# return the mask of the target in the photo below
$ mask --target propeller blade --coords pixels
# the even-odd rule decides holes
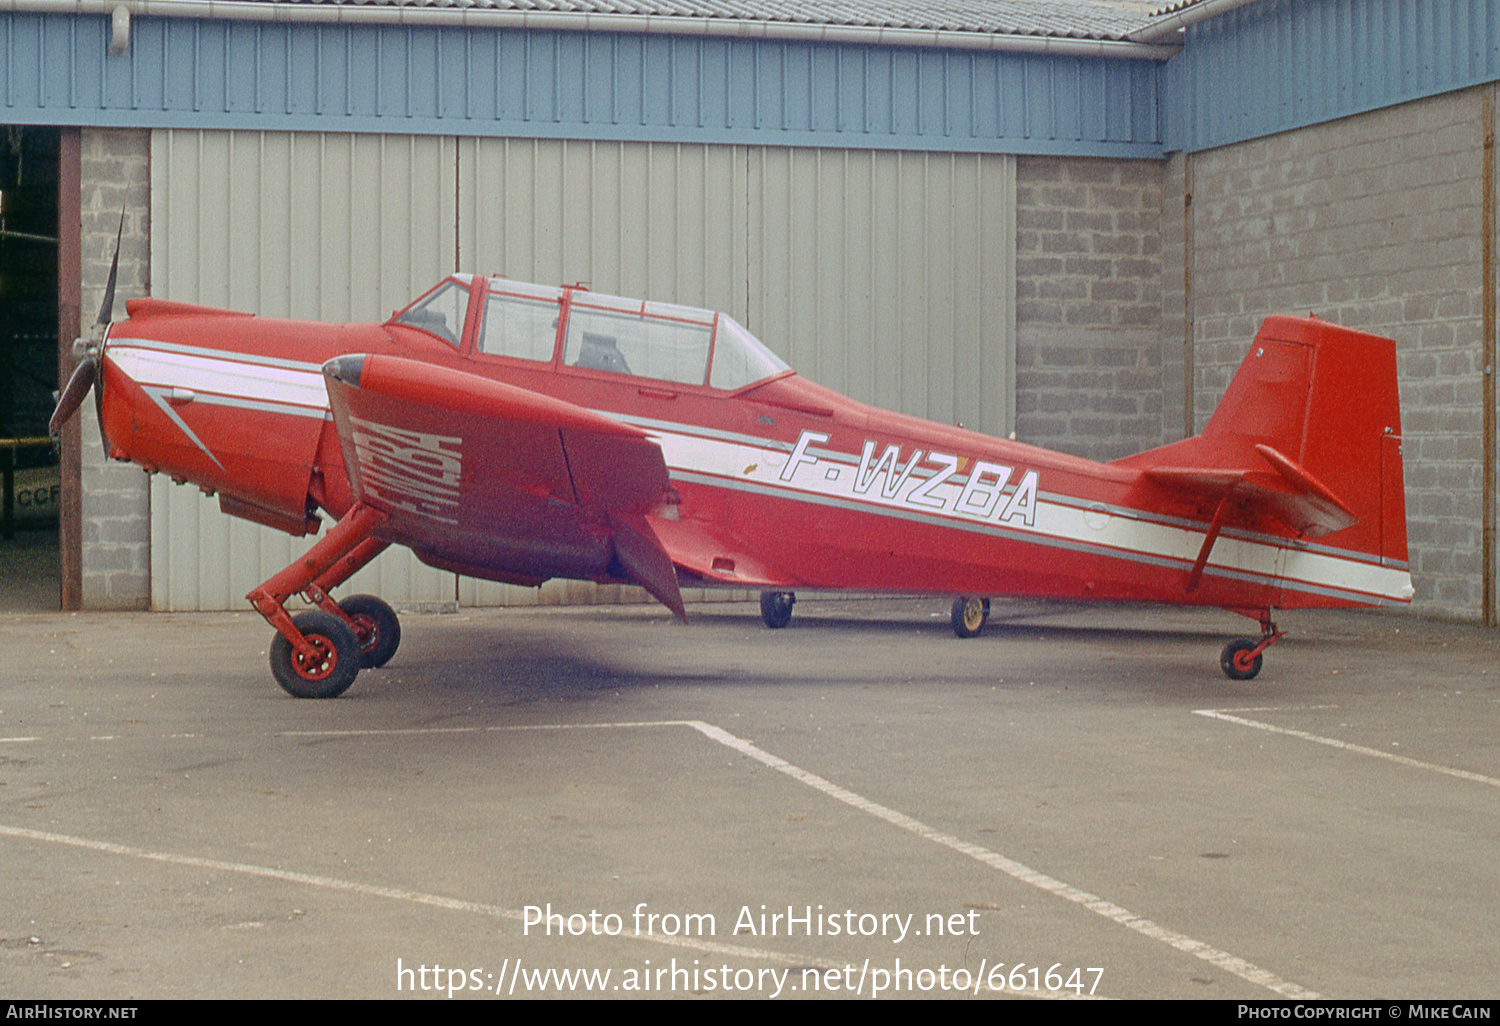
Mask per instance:
[[[111,322],[116,285],[119,257],[126,210],[122,202],[122,211],[117,236],[117,240],[106,289],[96,325],[107,325]]]
[[[63,426],[74,414],[96,382],[98,362],[97,357],[90,355],[83,358],[74,371],[60,397],[55,411],[49,423],[49,433],[55,440],[59,437]]]

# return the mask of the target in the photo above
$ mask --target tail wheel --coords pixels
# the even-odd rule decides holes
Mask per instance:
[[[1250,680],[1257,676],[1263,665],[1263,655],[1256,650],[1261,647],[1261,642],[1250,638],[1240,638],[1232,641],[1226,645],[1221,654],[1221,667],[1226,676],[1233,680]]]
[[[969,638],[979,635],[987,621],[990,610],[990,599],[962,596],[955,599],[951,611],[951,622],[955,635],[960,638]]]
[[[277,681],[288,693],[300,698],[333,698],[343,693],[352,684],[360,669],[361,657],[360,643],[353,630],[339,618],[319,609],[293,615],[291,622],[317,652],[316,658],[309,658],[295,648],[287,638],[278,633],[273,639],[269,654],[271,669]]]
[[[363,668],[379,668],[388,663],[399,647],[401,630],[398,616],[389,604],[372,595],[353,595],[340,602],[339,607],[353,621],[361,652],[360,663]]]
[[[777,629],[787,626],[790,621],[795,600],[794,592],[762,592],[760,598],[761,613],[763,621],[768,628]]]

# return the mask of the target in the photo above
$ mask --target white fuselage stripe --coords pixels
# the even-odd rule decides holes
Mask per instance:
[[[229,363],[246,363],[319,373],[322,365],[318,362],[244,353],[236,351],[203,346],[194,346],[149,339],[116,338],[111,334],[109,347],[117,345],[149,349],[167,353],[174,353],[219,360]]]
[[[680,435],[684,437],[735,442],[760,450],[792,452],[793,444],[747,434],[624,414],[602,409],[593,411],[654,432]],[[1089,500],[1041,488],[1038,495],[1044,500],[1061,505],[1102,511],[1112,516],[1122,516],[1142,521],[1187,528],[1201,533],[1207,530],[1208,522]],[[1376,554],[1359,552],[1299,539],[1296,543],[1299,550],[1326,554],[1338,558],[1403,570],[1409,569],[1407,561],[1384,558]],[[1287,543],[1283,537],[1226,525],[1221,535],[1280,546]],[[810,446],[807,451],[821,458],[856,466],[861,462],[858,455]],[[927,478],[934,472],[919,465],[912,472],[913,477]]]
[[[871,473],[866,481],[859,482],[859,467],[844,459],[799,463],[782,479],[790,455],[780,446],[757,446],[657,429],[653,433],[674,476],[704,484],[783,497],[1005,537],[1041,545],[1095,553],[1132,562],[1187,569],[1196,560],[1206,529],[1156,522],[1052,499],[1043,488],[1032,518],[1000,516],[1026,467],[1015,467],[1002,493],[984,514],[957,509],[965,481],[962,475],[936,485],[925,498],[941,501],[941,509],[914,504],[911,497],[928,479],[912,474],[905,482],[891,488],[889,469]],[[1224,534],[1216,541],[1205,574],[1266,584],[1279,580],[1287,588],[1372,604],[1403,603],[1410,601],[1409,573],[1378,565],[1356,555],[1344,559],[1327,546],[1304,550],[1291,542],[1278,544]]]
[[[185,389],[205,398],[216,397],[222,400],[242,400],[295,408],[285,411],[322,417],[328,408],[326,389],[320,366],[312,363],[295,366],[292,361],[254,358],[238,354],[228,355],[205,349],[199,354],[182,351],[189,347],[160,348],[159,344],[132,340],[113,340],[106,350],[107,358],[128,376],[143,386]]]

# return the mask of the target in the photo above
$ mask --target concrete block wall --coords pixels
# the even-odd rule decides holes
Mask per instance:
[[[125,212],[113,316],[124,319],[126,299],[149,294],[149,171],[150,135],[148,131],[84,129],[81,140],[82,288],[82,336],[89,336],[100,310],[124,208]],[[150,538],[148,477],[137,467],[105,460],[93,402],[83,405],[82,474],[82,569],[83,603],[85,609],[146,609],[150,600]]]
[[[1100,460],[1112,459],[1159,444],[1162,438],[1161,291],[1161,203],[1164,166],[1161,162],[1022,156],[1017,160],[1016,333],[1017,440]]]
[[[1483,102],[1480,89],[1472,88],[1191,156],[1191,315],[1195,324],[1193,416],[1200,429],[1224,390],[1264,315],[1307,312],[1396,339],[1402,403],[1408,524],[1416,609],[1438,615],[1474,618],[1481,613],[1483,476],[1481,332]]]

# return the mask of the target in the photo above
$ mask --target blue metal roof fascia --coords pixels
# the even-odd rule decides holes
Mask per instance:
[[[110,57],[107,17],[11,13],[0,18],[0,122],[32,124],[383,132],[510,137],[611,139],[977,152],[1045,153],[1159,158],[1163,153],[1158,126],[1160,64],[1089,57],[879,47],[862,45],[526,30],[369,25],[310,25],[137,17],[128,54]]]
[[[1188,27],[1183,51],[1167,63],[1163,82],[1166,149],[1193,152],[1320,123],[1500,79],[1500,8],[1491,0],[1267,0]]]

